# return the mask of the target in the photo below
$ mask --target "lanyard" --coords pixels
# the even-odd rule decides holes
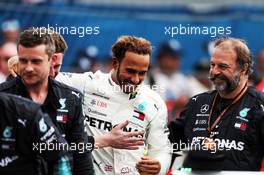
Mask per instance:
[[[247,89],[247,82],[244,87],[241,91],[235,98],[230,105],[227,106],[221,113],[217,118],[213,124],[214,125],[210,126],[210,122],[214,106],[215,106],[216,99],[219,93],[217,91],[217,93],[214,98],[213,100],[212,107],[210,111],[208,123],[208,127],[207,129],[210,134],[212,131],[216,126],[227,111],[230,107],[236,103],[245,93]]]

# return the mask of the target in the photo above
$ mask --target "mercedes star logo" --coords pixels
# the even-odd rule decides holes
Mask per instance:
[[[209,105],[208,104],[204,104],[201,108],[200,112],[202,113],[206,113],[209,109]]]

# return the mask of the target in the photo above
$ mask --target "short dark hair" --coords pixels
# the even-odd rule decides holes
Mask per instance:
[[[237,58],[237,63],[240,68],[245,69],[246,69],[246,74],[249,75],[253,72],[253,61],[251,53],[246,43],[246,41],[238,38],[226,37],[218,39],[217,39],[214,46],[215,48],[220,46],[225,42],[230,42],[233,48],[232,49],[236,52]]]
[[[54,32],[51,34],[53,39],[55,43],[55,53],[63,53],[63,54],[67,51],[68,47],[68,46],[66,42],[63,37],[63,36],[56,32]]]
[[[27,48],[34,47],[42,44],[46,45],[46,52],[49,56],[50,58],[55,52],[55,44],[50,32],[50,30],[43,27],[39,28],[31,28],[27,29],[22,32],[21,33],[19,38],[18,41],[17,47],[20,45]]]
[[[147,40],[143,38],[139,37],[131,36],[122,36],[118,38],[116,42],[112,47],[112,49],[113,57],[117,59],[119,61],[123,61],[121,60],[125,57],[125,53],[128,51],[142,55],[151,55],[152,49],[151,43]]]

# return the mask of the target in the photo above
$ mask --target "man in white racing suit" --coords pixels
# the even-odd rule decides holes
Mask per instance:
[[[105,145],[97,145],[102,149],[95,149],[92,153],[94,161],[94,166],[96,174],[151,174],[160,174],[164,175],[168,168],[171,160],[170,147],[170,143],[168,139],[167,118],[167,109],[165,104],[159,95],[148,87],[141,85],[148,70],[151,51],[151,46],[150,42],[142,38],[130,36],[121,36],[112,47],[113,57],[113,70],[107,74],[102,73],[98,71],[94,74],[90,72],[81,74],[69,73],[61,73],[55,78],[62,82],[78,89],[84,94],[83,109],[86,119],[86,127],[88,135],[101,136],[107,133],[115,126],[127,120],[129,123],[124,129],[124,131],[144,131],[145,145],[133,150],[115,149],[111,147],[105,147]]]

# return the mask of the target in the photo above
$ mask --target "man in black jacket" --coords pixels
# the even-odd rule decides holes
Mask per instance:
[[[138,147],[144,144],[144,139],[140,137],[136,137],[144,134],[144,133],[140,131],[136,132],[130,132],[128,133],[123,131],[122,129],[128,125],[128,121],[121,123],[116,127],[114,128],[109,132],[101,136],[88,136],[88,140],[92,145],[93,143],[93,148],[112,147],[118,149],[130,149],[132,150],[140,148]],[[55,78],[58,74],[60,71],[63,59],[63,57],[68,48],[67,44],[63,37],[63,36],[58,33],[51,30],[49,32],[53,39],[55,44],[55,52],[52,57],[53,59],[53,65],[50,72],[50,77]],[[8,61],[8,65],[11,76],[8,77],[8,80],[10,80],[17,76],[18,62],[18,56],[13,56],[15,57],[11,57]]]
[[[43,112],[48,113],[51,119],[61,133],[70,145],[75,143],[75,148],[84,148],[81,150],[72,150],[73,156],[73,174],[94,174],[90,151],[92,144],[87,142],[87,135],[84,131],[84,119],[82,111],[82,97],[80,92],[70,87],[60,83],[49,77],[50,70],[55,50],[54,42],[48,30],[44,28],[34,28],[23,31],[20,36],[18,43],[18,54],[19,58],[18,71],[20,76],[10,81],[1,84],[0,91],[16,94],[33,100],[41,105]],[[53,162],[48,162],[48,169],[49,173],[53,173]]]
[[[179,144],[185,141],[190,145],[190,150],[184,163],[184,166],[191,167],[195,170],[234,170],[259,171],[264,153],[264,97],[262,93],[258,92],[253,88],[248,86],[248,77],[252,70],[252,66],[253,62],[251,56],[250,51],[247,46],[242,40],[233,38],[224,38],[216,41],[211,60],[210,73],[210,79],[214,85],[216,90],[197,95],[191,98],[185,109],[181,114],[179,118],[172,122],[169,126],[171,135],[170,139],[175,144],[174,148],[176,152],[180,146]]]
[[[66,155],[66,149],[56,149],[50,150],[46,149],[48,144],[58,145],[59,144],[68,144],[61,135],[48,116],[42,113],[40,105],[21,97],[4,93],[0,93],[0,131],[1,135],[0,150],[0,174],[33,175],[38,175],[42,173],[37,165],[37,156],[40,156],[47,160],[55,162],[58,170],[62,165],[59,160],[62,159],[67,160]],[[61,174],[58,171],[54,174]],[[66,170],[70,172],[70,169]]]

